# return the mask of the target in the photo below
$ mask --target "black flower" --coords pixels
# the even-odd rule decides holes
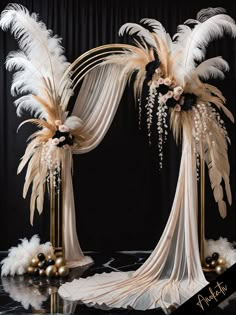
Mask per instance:
[[[153,75],[155,72],[155,71],[160,65],[161,64],[159,59],[158,58],[156,59],[155,60],[148,63],[145,68],[146,72],[146,78],[149,82],[151,80]]]
[[[166,84],[161,84],[160,86],[159,84],[158,91],[158,92],[162,94],[163,95],[165,95],[169,90],[170,89],[169,86],[165,85]]]
[[[197,96],[194,94],[187,93],[183,95],[182,96],[184,100],[183,103],[182,107],[181,105],[182,110],[187,111],[192,109],[192,105],[193,106],[195,105],[197,100]]]

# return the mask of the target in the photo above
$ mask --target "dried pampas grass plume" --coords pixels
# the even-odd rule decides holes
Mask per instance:
[[[16,247],[11,247],[8,251],[8,256],[1,261],[0,264],[2,265],[1,272],[1,276],[6,276],[11,275],[9,276],[20,275],[26,273],[28,267],[33,257],[39,253],[43,253],[46,255],[52,254],[52,246],[50,242],[46,242],[45,244],[40,244],[40,239],[38,235],[33,235],[30,240],[25,239],[20,239],[21,243]]]

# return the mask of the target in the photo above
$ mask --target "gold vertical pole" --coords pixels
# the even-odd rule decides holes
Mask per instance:
[[[206,272],[212,271],[213,270],[207,267],[206,268],[205,255],[205,162],[203,157],[203,154],[201,154],[200,165],[200,258],[203,271]]]
[[[55,250],[55,215],[55,189],[53,179],[53,174],[50,174],[50,241],[53,247],[53,250]]]
[[[200,168],[200,255],[201,263],[204,268],[205,264],[205,162],[201,153]]]
[[[57,257],[60,256],[64,257],[64,222],[63,204],[62,200],[63,196],[63,182],[62,169],[59,175],[58,175],[61,181],[57,183],[59,186],[58,190],[54,185],[54,176],[52,173],[50,176],[50,241],[52,244],[53,249],[54,253]]]

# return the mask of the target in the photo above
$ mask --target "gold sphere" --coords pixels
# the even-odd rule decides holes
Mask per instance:
[[[221,257],[219,257],[217,261],[217,264],[220,265],[225,266],[226,265],[226,261],[225,258]]]
[[[69,273],[69,268],[66,266],[61,266],[60,268],[59,266],[58,272],[61,277],[66,277]]]
[[[58,268],[62,266],[65,266],[66,262],[64,258],[62,257],[58,257],[55,262],[55,266]]]
[[[39,261],[38,266],[41,270],[43,268],[43,264],[42,261]]]
[[[27,273],[32,274],[34,273],[35,268],[33,266],[29,266],[27,269]]]
[[[217,263],[215,262],[217,261],[213,260],[212,261],[210,264],[211,268],[215,268]]]
[[[46,271],[46,275],[49,277],[51,277],[55,276],[55,275],[57,271],[57,269],[55,265],[51,265],[47,267],[45,273]]]
[[[50,260],[51,259],[55,261],[56,260],[56,256],[53,254],[48,255],[46,256],[46,260]]]
[[[44,269],[40,269],[39,274],[41,276],[45,276],[46,274],[45,270]]]
[[[33,267],[37,267],[39,262],[39,259],[37,257],[33,257],[35,258],[32,258],[31,262],[31,266]]]
[[[224,272],[226,268],[222,267],[224,266],[218,265],[215,267],[215,272],[219,275],[220,275]]]

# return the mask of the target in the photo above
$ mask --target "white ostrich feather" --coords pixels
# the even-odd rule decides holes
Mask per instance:
[[[12,52],[7,56],[6,66],[9,71],[16,70],[13,80],[11,91],[14,96],[24,93],[37,95],[41,95],[42,89],[46,88],[44,78],[51,83],[51,95],[55,99],[67,89],[70,95],[69,85],[71,84],[69,75],[63,81],[61,80],[69,64],[63,54],[64,50],[61,44],[61,39],[56,36],[52,36],[52,31],[47,29],[44,23],[40,21],[35,13],[30,14],[26,8],[18,4],[9,4],[1,14],[0,27],[4,30],[10,29],[11,32],[17,40],[21,51]],[[22,109],[38,113],[44,118],[44,108],[35,102],[31,107],[31,103],[25,102],[25,99],[20,98],[15,103],[18,108],[17,112],[20,116]]]
[[[207,8],[201,9],[197,14],[197,15],[196,19],[201,22],[203,22],[208,19],[212,16],[216,15],[217,14],[222,14],[226,12],[225,8],[221,7],[211,8],[213,7],[209,7]]]
[[[123,36],[125,32],[131,35],[135,34],[140,37],[144,39],[148,44],[154,47],[156,46],[156,44],[150,32],[142,26],[135,23],[125,23],[124,26],[123,24],[119,30],[119,36]]]
[[[1,269],[1,276],[6,276],[11,275],[9,276],[20,275],[26,273],[28,267],[33,257],[39,253],[43,253],[46,255],[52,254],[52,246],[50,242],[44,244],[40,244],[40,240],[38,235],[34,235],[30,240],[25,239],[21,239],[21,243],[16,247],[11,247],[8,251],[8,256],[1,261],[2,268]]]
[[[169,49],[170,51],[172,47],[172,41],[170,36],[169,33],[166,32],[166,30],[160,22],[154,19],[146,18],[142,18],[140,22],[146,24],[151,27],[154,32],[162,41],[166,43]]]
[[[211,58],[204,61],[198,66],[196,67],[195,74],[196,74],[202,79],[206,80],[214,78],[215,79],[219,78],[220,79],[224,79],[224,76],[225,78],[224,72],[229,71],[229,66],[227,62],[221,57],[213,57],[215,58]]]
[[[210,256],[215,252],[219,253],[220,257],[226,258],[225,259],[227,263],[227,267],[229,267],[236,263],[236,249],[233,248],[233,243],[229,242],[227,238],[220,237],[218,240],[208,239],[205,242],[205,257]]]
[[[83,127],[82,126],[82,121],[79,117],[75,116],[71,116],[66,119],[64,124],[71,130],[75,130],[75,129]]]
[[[173,55],[179,55],[178,61],[175,68],[175,73],[176,77],[180,76],[184,77],[189,75],[196,67],[196,61],[202,61],[204,58],[207,45],[213,40],[217,38],[221,38],[224,34],[228,34],[235,38],[236,34],[236,28],[235,21],[229,16],[225,14],[218,14],[212,17],[213,11],[208,15],[205,13],[204,17],[199,20],[187,20],[184,25],[178,25],[178,32],[174,35],[173,39],[175,40],[173,44]],[[190,24],[194,22],[196,23],[192,30],[187,24]],[[216,8],[216,12],[221,12],[220,8]],[[210,17],[207,19],[205,18]]]

